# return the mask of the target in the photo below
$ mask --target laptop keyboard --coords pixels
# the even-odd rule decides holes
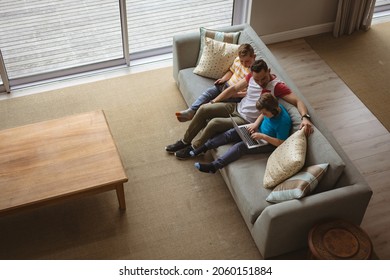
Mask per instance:
[[[247,131],[246,127],[239,127],[239,128],[243,134],[245,138],[248,142],[249,145],[256,145],[259,143],[256,140],[252,139],[250,134],[248,130]]]

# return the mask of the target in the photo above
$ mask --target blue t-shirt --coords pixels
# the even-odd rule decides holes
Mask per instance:
[[[291,119],[286,109],[280,104],[279,105],[280,109],[281,107],[281,112],[276,116],[269,118],[265,116],[259,128],[259,132],[260,132],[267,135],[281,140],[285,140],[288,138],[290,131],[292,123]]]

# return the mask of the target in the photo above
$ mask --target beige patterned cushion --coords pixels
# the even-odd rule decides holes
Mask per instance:
[[[217,41],[224,42],[232,44],[237,44],[240,34],[240,32],[224,32],[215,30],[207,29],[201,26],[200,31],[200,50],[197,61],[196,65],[198,65],[204,48],[205,42],[205,37],[213,39]]]
[[[225,43],[221,42],[208,38],[206,38],[205,45],[202,55],[198,65],[196,67],[193,72],[196,74],[206,77],[216,79],[220,78],[227,72],[234,61],[238,54],[238,49],[239,45]]]
[[[277,203],[280,202],[293,199],[299,199],[307,195],[312,192],[325,173],[329,165],[328,163],[324,163],[303,168],[300,172],[283,182],[276,186],[266,199],[269,202]]]
[[[270,156],[267,162],[263,183],[264,188],[272,188],[298,172],[303,166],[305,162],[307,144],[307,140],[303,129],[301,129],[292,134],[290,137],[274,150],[274,151]]]

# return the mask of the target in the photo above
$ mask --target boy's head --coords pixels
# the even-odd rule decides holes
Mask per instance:
[[[255,60],[256,55],[255,55],[253,47],[249,44],[241,44],[238,49],[238,55],[240,59],[240,63],[246,67],[249,68]]]
[[[275,97],[270,93],[262,93],[260,97],[256,103],[256,108],[265,116],[269,118],[270,118],[279,114],[279,104],[277,98]]]

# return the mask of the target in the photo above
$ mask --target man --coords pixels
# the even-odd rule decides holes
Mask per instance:
[[[256,107],[256,103],[262,93],[268,92],[278,98],[282,98],[289,103],[296,106],[302,117],[302,122],[299,128],[304,128],[307,136],[314,131],[313,130],[306,106],[288,87],[273,74],[271,74],[271,70],[263,59],[255,61],[251,67],[251,73],[234,85],[226,89],[209,103],[201,106],[192,120],[183,138],[175,143],[170,145],[165,148],[167,152],[172,153],[179,159],[186,159],[192,156],[190,152],[202,145],[209,139],[233,127],[232,123],[229,117],[231,114],[238,125],[256,122],[259,113]],[[228,103],[220,102],[228,99],[247,87],[247,92],[244,98],[238,103]],[[202,129],[202,131],[198,138],[194,142],[193,140]]]
[[[242,44],[238,49],[238,55],[229,69],[222,78],[215,81],[214,86],[209,88],[199,96],[193,104],[186,110],[175,113],[177,118],[181,122],[190,121],[193,117],[200,106],[211,101],[213,99],[218,95],[223,92],[223,90],[230,86],[234,85],[250,73],[250,68],[254,61],[256,56],[253,47],[249,44]],[[240,92],[229,101],[239,102],[244,95],[245,97],[245,90],[242,92]]]

